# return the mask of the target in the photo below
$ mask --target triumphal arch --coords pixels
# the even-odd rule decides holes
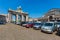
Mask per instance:
[[[8,13],[9,22],[12,22],[12,18],[14,14],[16,23],[16,25],[19,21],[19,19],[22,23],[24,21],[28,21],[28,13],[27,12],[23,12],[22,8],[21,7],[22,6],[17,7],[17,10],[13,10],[9,8]]]

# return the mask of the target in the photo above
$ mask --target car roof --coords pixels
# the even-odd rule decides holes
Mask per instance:
[[[47,23],[55,23],[53,22],[44,22]]]
[[[56,23],[60,23],[60,22],[56,22]]]
[[[33,22],[36,23],[42,23],[40,22]]]
[[[43,23],[40,21],[36,21],[38,22],[34,22],[37,23]]]

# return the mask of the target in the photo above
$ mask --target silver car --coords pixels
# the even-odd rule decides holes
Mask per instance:
[[[21,26],[25,27],[26,26],[28,22],[23,22],[22,21]]]
[[[34,24],[33,28],[36,29],[40,29],[42,25],[42,23],[41,22],[37,23],[39,22],[35,23]]]
[[[60,26],[60,22],[57,22],[56,25],[58,29]]]
[[[52,33],[58,28],[56,27],[54,22],[46,22],[46,24],[45,22],[41,28],[41,32],[42,31],[49,33]]]

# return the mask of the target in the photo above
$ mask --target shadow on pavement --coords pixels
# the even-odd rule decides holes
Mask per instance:
[[[46,34],[54,34],[52,33],[47,33],[49,32],[40,31]]]
[[[56,31],[55,35],[60,36],[60,33],[57,33]]]

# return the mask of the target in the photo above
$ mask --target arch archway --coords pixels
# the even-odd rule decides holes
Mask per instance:
[[[9,21],[11,24],[12,18],[13,13],[15,16],[16,14],[15,18],[16,22],[17,25],[21,20],[21,22],[26,21],[24,22],[28,21],[28,15],[25,11],[24,13],[19,7],[19,9],[14,11],[15,10],[8,10],[9,14]]]
[[[53,16],[49,16],[49,20],[52,20],[53,18]]]

